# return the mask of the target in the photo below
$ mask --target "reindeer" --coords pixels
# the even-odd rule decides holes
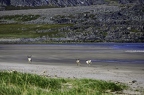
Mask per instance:
[[[32,62],[32,56],[30,55],[31,56],[27,56],[29,64],[30,63]]]
[[[78,58],[76,61],[77,66],[81,65],[80,64],[80,60]]]
[[[86,60],[86,64],[90,66],[92,63],[92,61],[90,60]]]

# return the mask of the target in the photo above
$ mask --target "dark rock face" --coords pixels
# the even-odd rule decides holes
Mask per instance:
[[[110,1],[114,1],[112,0],[107,1],[109,0],[0,0],[0,3],[5,6],[13,5],[14,6],[41,6],[45,5],[56,6],[62,7],[60,6],[70,6],[85,5],[91,5],[100,4],[109,3]],[[129,3],[135,3],[144,4],[144,0],[116,0],[115,2],[124,4]]]
[[[94,42],[134,42],[144,42],[144,28],[143,24],[144,20],[144,11],[143,13],[144,6],[139,5],[135,5],[134,7],[122,9],[122,10],[114,12],[106,12],[108,13],[103,12],[99,13],[100,14],[90,12],[78,14],[76,14],[72,16],[57,16],[53,18],[53,21],[56,23],[73,23],[74,25],[74,27],[66,30],[70,30],[73,32],[69,32],[67,35],[68,38],[72,36],[75,41],[85,42],[89,42],[87,41]]]
[[[119,3],[124,4],[131,3],[144,4],[144,0],[119,0]]]
[[[0,0],[0,4],[8,6],[11,5],[11,0]]]
[[[88,5],[99,4],[103,4],[104,2],[104,0],[0,0],[0,2],[2,5],[6,5],[21,6],[40,6],[45,5],[60,6],[69,6],[84,5]]]

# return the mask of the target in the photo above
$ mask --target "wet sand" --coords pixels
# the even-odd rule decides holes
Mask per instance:
[[[100,47],[102,46],[96,47],[91,46],[75,45],[0,45],[0,70],[18,70],[16,71],[31,73],[53,77],[72,78],[88,78],[105,80],[109,81],[120,82],[128,84],[133,90],[124,92],[127,93],[131,94],[142,95],[144,92],[144,63],[142,62],[139,63],[139,60],[143,60],[144,58],[144,53],[135,52],[129,53],[131,52],[125,52],[125,50],[115,50],[109,47]],[[27,61],[27,57],[28,55],[32,55],[32,63],[28,63]],[[89,59],[93,60],[91,66],[89,66],[84,62]],[[75,62],[77,58],[81,60],[81,66],[77,66]],[[137,81],[133,83],[132,84],[133,81]],[[117,61],[112,61],[112,60],[116,60]],[[134,91],[134,90],[138,90],[139,91]]]

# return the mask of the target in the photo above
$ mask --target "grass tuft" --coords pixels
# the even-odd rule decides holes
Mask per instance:
[[[90,79],[72,79],[54,78],[46,77],[33,74],[22,73],[16,72],[8,72],[4,71],[3,73],[1,70],[0,75],[0,95],[110,95],[113,93],[106,93],[107,90],[116,91],[121,91],[127,87],[124,85],[120,85],[110,82],[103,81]]]

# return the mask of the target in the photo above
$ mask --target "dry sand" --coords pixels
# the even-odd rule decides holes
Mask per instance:
[[[77,45],[74,46],[68,45],[19,45],[0,45],[0,70],[18,70],[16,71],[31,73],[53,77],[72,78],[86,78],[99,79],[109,81],[120,82],[125,83],[131,87],[131,90],[124,91],[124,93],[128,94],[137,95],[144,95],[144,65],[143,63],[131,62],[134,60],[143,60],[144,53],[128,53],[123,50],[114,50],[110,48],[100,47],[83,46]],[[32,55],[33,62],[28,64],[27,59],[27,55]],[[84,62],[88,59],[91,59],[93,63],[92,64],[91,66],[86,66],[88,65]],[[116,60],[129,60],[131,61],[121,62],[111,62],[111,59]],[[77,58],[81,60],[81,66],[77,66],[75,62]],[[110,62],[106,61],[103,60],[110,60]],[[97,60],[102,60],[100,61],[95,61]]]

